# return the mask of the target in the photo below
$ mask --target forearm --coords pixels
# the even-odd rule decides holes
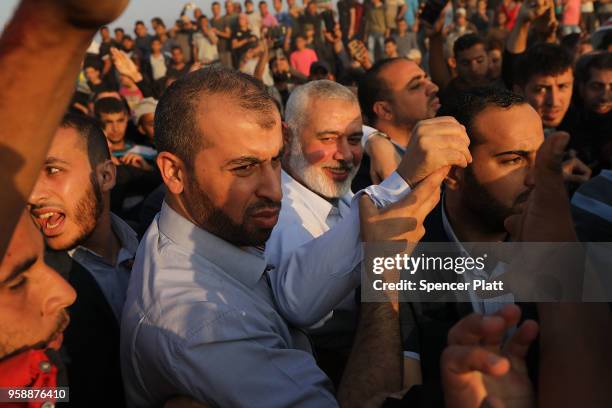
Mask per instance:
[[[398,312],[397,305],[390,302],[384,303],[362,303],[359,323],[357,333],[351,353],[340,384],[337,396],[340,407],[351,407],[360,406],[362,402],[370,400],[378,394],[383,393],[389,394],[400,391],[402,387],[402,374],[401,345]]]
[[[527,21],[525,21],[519,18],[513,28],[507,39],[506,48],[510,53],[517,54],[523,53],[526,50],[529,31],[531,24]]]
[[[545,408],[564,406],[612,406],[612,396],[609,390],[612,379],[610,368],[612,361],[610,347],[612,343],[612,327],[610,323],[610,310],[607,303],[560,303],[562,304],[546,303],[538,305],[540,328],[539,406]]]
[[[13,167],[2,173],[0,183],[5,189],[0,205],[0,258],[4,253],[8,240],[37,178],[53,135],[70,100],[83,56],[95,33],[95,28],[78,28],[69,22],[61,12],[60,7],[37,1],[23,1],[0,39],[0,64],[4,67],[0,80],[0,152],[4,163],[14,163]]]
[[[429,64],[432,81],[438,85],[442,89],[447,86],[451,79],[450,75],[444,55],[443,46],[444,48],[444,37],[441,35],[435,35],[430,38],[430,45]]]

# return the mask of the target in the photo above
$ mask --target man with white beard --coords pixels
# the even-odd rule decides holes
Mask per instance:
[[[283,196],[280,217],[266,245],[266,257],[269,264],[279,264],[280,259],[300,246],[321,235],[350,214],[350,205],[353,194],[350,189],[351,183],[359,167],[363,153],[361,144],[362,132],[361,112],[357,98],[349,89],[337,83],[320,79],[294,89],[287,103],[283,131],[285,151],[283,156],[281,178]],[[334,309],[332,317],[310,329],[309,333],[317,353],[319,366],[336,382],[348,357],[357,323],[357,305],[354,290],[346,299]]]

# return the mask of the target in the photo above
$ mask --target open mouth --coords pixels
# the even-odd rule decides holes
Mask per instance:
[[[61,231],[64,224],[65,218],[65,214],[56,209],[45,208],[47,209],[44,209],[32,211],[32,214],[34,217],[41,230],[45,236],[53,236],[58,235]]]

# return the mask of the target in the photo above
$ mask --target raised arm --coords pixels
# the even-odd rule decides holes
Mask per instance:
[[[0,257],[3,255],[15,225],[37,178],[52,137],[70,100],[82,60],[86,50],[99,27],[115,19],[127,5],[128,0],[112,0],[101,2],[90,0],[22,0],[0,39],[0,63],[3,68],[0,80],[0,159],[6,166],[0,177],[3,193],[0,202]]]

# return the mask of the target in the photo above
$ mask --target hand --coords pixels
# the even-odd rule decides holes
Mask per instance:
[[[366,242],[403,241],[410,243],[417,243],[423,236],[425,232],[423,221],[438,203],[440,198],[440,186],[449,169],[448,167],[434,172],[426,178],[412,191],[408,195],[397,202],[385,208],[379,209],[373,204],[369,197],[365,195],[361,197],[359,202],[362,240]]]
[[[107,0],[103,1],[91,0],[65,0],[61,1],[53,0],[26,0],[23,4],[31,3],[33,7],[41,8],[46,7],[50,7],[60,20],[64,21],[78,28],[87,29],[96,29],[113,21],[123,12],[127,5],[129,0]]]
[[[467,167],[472,161],[472,157],[469,148],[470,141],[464,126],[451,116],[444,116],[418,122],[414,129],[405,153],[398,167],[397,171],[411,186],[415,186],[426,177],[441,168],[451,166]]]
[[[129,153],[120,158],[121,163],[123,164],[149,171],[153,169],[151,165],[149,165],[143,157],[137,154],[133,153]]]
[[[565,148],[569,140],[569,134],[562,132],[554,132],[547,137],[537,153],[535,167],[535,186],[527,201],[523,213],[510,216],[505,221],[505,227],[515,241],[534,242],[571,242],[577,240],[570,212],[570,205],[564,185],[562,166],[562,160]]]
[[[592,171],[586,164],[576,157],[575,151],[571,150],[570,153],[570,159],[564,161],[562,165],[564,181],[568,182],[582,184],[590,179]]]
[[[533,21],[538,18],[544,15],[547,10],[552,6],[552,2],[549,0],[529,0],[522,3],[519,13],[518,18],[522,21]]]
[[[189,73],[190,73],[202,68],[204,65],[204,64],[198,61],[196,61],[191,65],[189,69]]]
[[[130,78],[135,82],[140,82],[143,78],[136,65],[128,56],[128,55],[114,47],[111,47],[110,51],[113,62],[115,67],[119,73],[119,74],[124,75]]]
[[[538,324],[533,321],[525,321],[517,330],[505,345],[502,344],[503,337],[507,330],[519,322],[521,311],[516,305],[507,305],[492,317],[473,314],[461,319],[448,333],[448,346],[444,351],[441,358],[441,373],[445,399],[447,408],[477,408],[486,405],[498,408],[508,407],[519,408],[535,407],[535,397],[533,388],[528,376],[525,359],[529,347],[538,335]]]

